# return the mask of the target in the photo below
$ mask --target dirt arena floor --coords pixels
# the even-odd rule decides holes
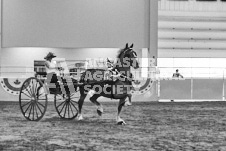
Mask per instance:
[[[0,102],[0,151],[10,150],[23,151],[55,150],[59,151],[70,150],[85,150],[96,151],[127,150],[131,151],[136,150],[141,151],[150,150],[165,150],[170,151],[185,150],[204,151],[202,150],[217,151],[226,151],[226,102],[213,102],[191,103],[177,103],[173,102],[165,103],[141,102],[133,103],[133,106],[125,107],[122,113],[122,117],[127,123],[127,125],[116,125],[115,119],[117,102],[103,102],[104,112],[101,120],[96,113],[96,107],[89,102],[85,102],[83,109],[85,121],[80,121],[74,120],[70,121],[60,119],[55,110],[54,105],[50,103],[43,119],[38,122],[30,122],[25,119],[20,112],[18,103],[12,102]]]

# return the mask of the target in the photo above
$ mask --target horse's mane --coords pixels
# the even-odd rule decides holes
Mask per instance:
[[[120,49],[118,52],[116,57],[119,58],[120,58],[121,54],[125,51],[127,50],[125,49]]]

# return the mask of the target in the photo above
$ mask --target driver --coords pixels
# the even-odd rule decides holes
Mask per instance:
[[[50,83],[54,83],[58,82],[58,80],[57,76],[59,76],[59,70],[60,70],[62,69],[56,66],[56,64],[51,60],[56,57],[52,52],[49,52],[45,58],[43,59],[47,60],[45,62],[45,66],[47,75],[47,79],[51,79],[50,82]]]

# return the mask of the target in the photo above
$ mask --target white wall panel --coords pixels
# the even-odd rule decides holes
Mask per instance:
[[[127,42],[135,44],[135,47],[141,48],[145,48],[149,47],[149,0],[65,0],[67,1],[59,0],[3,0],[3,47],[58,47],[73,48],[77,47],[112,48],[120,48],[126,44]]]
[[[161,17],[168,17],[168,19],[170,15],[170,18],[177,17],[177,18],[180,17],[184,18],[185,17],[190,17],[190,19],[198,18],[203,19],[207,18],[214,19],[215,16],[217,19],[222,18],[223,20],[226,15],[225,10],[223,11],[217,11],[213,12],[209,11],[192,11],[194,10],[188,11],[166,11],[162,10],[158,12]],[[225,5],[226,5],[226,3],[222,3]]]
[[[172,21],[174,20],[166,21],[162,21],[160,20],[158,24],[159,24],[158,28],[165,28],[170,29],[168,28],[183,29],[192,29],[190,28],[197,29],[208,29],[215,30],[213,29],[221,30],[219,29],[223,30],[226,30],[226,22],[216,22],[210,21],[206,22],[196,21]]]
[[[172,49],[168,48],[170,49],[158,49],[158,57],[161,58],[190,58],[188,57],[197,58],[208,58],[206,57],[213,58],[220,58],[225,57],[226,59],[226,51],[222,50],[214,49],[215,50],[205,49],[200,50],[194,49]]]
[[[218,2],[216,1],[211,2],[205,1],[207,2],[201,1],[197,1],[193,0],[187,1],[174,1],[162,0],[160,1],[159,2],[159,10],[174,11],[184,11],[182,12],[189,11],[200,11],[204,12],[205,11],[209,12],[212,11],[212,12],[217,11],[221,11],[221,12],[225,11],[226,5],[224,2],[220,2],[220,0]]]
[[[165,48],[173,49],[174,47],[175,49],[179,48],[184,49],[182,48],[189,49],[225,49],[226,51],[226,44],[223,40],[222,42],[220,41],[213,41],[209,40],[205,41],[195,41],[197,42],[191,41],[182,41],[178,40],[172,41],[163,40],[159,40],[158,44],[160,49]]]
[[[189,39],[193,38],[194,39],[200,39],[204,40],[209,39],[226,39],[226,31],[213,31],[209,30],[211,31],[206,30],[202,31],[203,30],[182,30],[178,31],[174,30],[159,30],[158,35],[160,39],[163,38],[167,38],[174,39],[172,38],[179,39]]]

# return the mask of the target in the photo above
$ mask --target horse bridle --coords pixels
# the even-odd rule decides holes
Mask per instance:
[[[137,54],[136,53],[133,49],[129,48],[126,50],[121,54],[120,55],[120,59],[122,59],[127,51],[132,51],[129,53],[132,53],[135,59],[136,57],[137,59]],[[116,72],[119,77],[122,77],[128,79],[131,78],[117,71],[117,67],[116,69]],[[113,66],[115,65],[111,62],[110,61],[111,66]]]

